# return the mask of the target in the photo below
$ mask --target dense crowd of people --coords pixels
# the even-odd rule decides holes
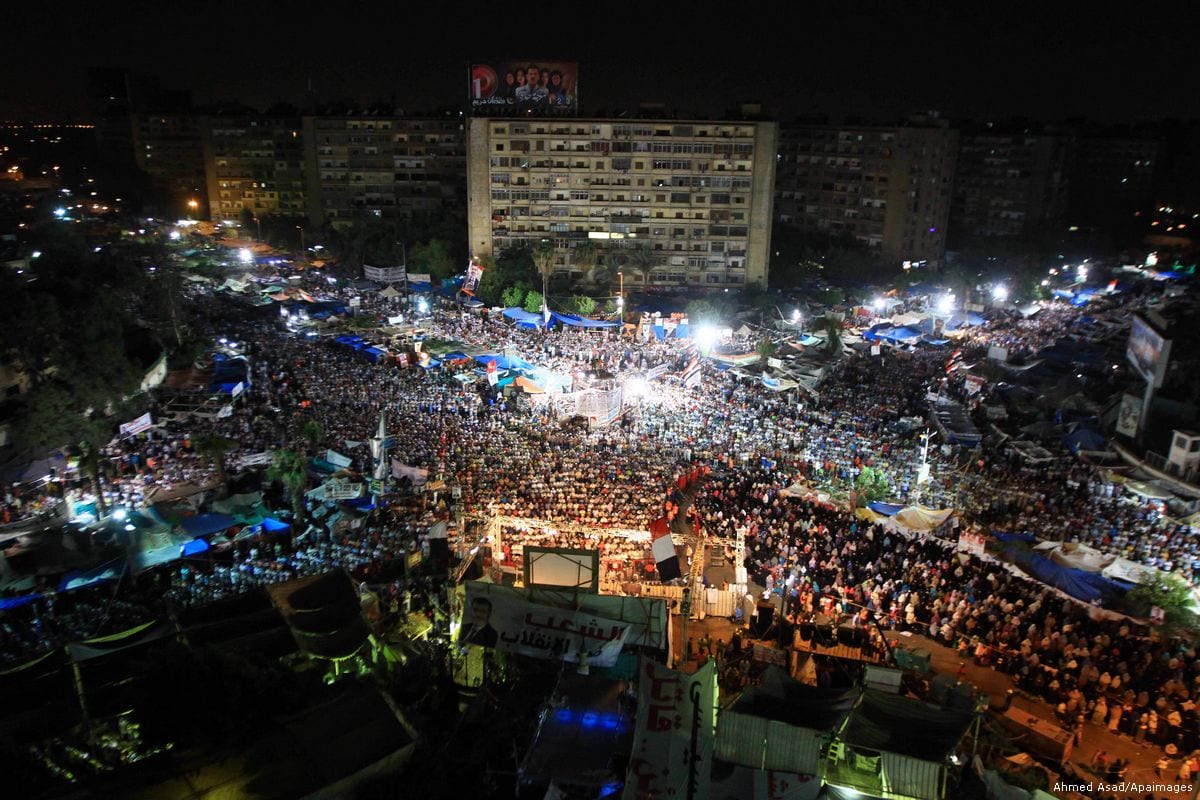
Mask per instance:
[[[694,356],[687,343],[592,330],[524,331],[499,318],[454,310],[431,324],[433,337],[500,354],[512,346],[522,358],[561,376],[568,386],[665,367],[667,372],[611,426],[595,430],[561,424],[552,407],[471,379],[479,364],[447,362],[434,371],[371,361],[332,342],[242,321],[207,301],[214,332],[236,335],[252,367],[250,387],[228,417],[167,420],[140,436],[118,440],[105,452],[113,468],[103,482],[108,503],[136,509],[157,489],[213,483],[214,461],[197,444],[211,432],[234,442],[225,463],[286,448],[310,458],[335,449],[363,473],[371,470],[370,440],[383,410],[392,440],[391,458],[457,489],[434,500],[405,486],[376,508],[350,514],[310,497],[290,534],[231,541],[210,558],[169,562],[148,574],[56,597],[53,593],[0,614],[0,664],[17,664],[63,641],[94,636],[160,613],[167,604],[194,607],[257,587],[341,567],[362,583],[400,585],[408,555],[435,556],[440,543],[430,532],[445,520],[452,544],[469,518],[505,515],[593,529],[554,542],[600,549],[604,583],[614,586],[655,577],[649,545],[604,530],[645,529],[663,513],[663,496],[685,463],[712,465],[715,471],[695,497],[693,520],[711,535],[747,540],[747,567],[755,584],[787,597],[794,616],[839,609],[850,616],[873,613],[886,625],[920,632],[1013,674],[1019,684],[1060,708],[1064,718],[1116,718],[1116,727],[1188,748],[1196,744],[1192,696],[1200,687],[1200,659],[1183,644],[1146,639],[1131,622],[1099,620],[1085,607],[993,562],[962,555],[935,537],[912,538],[819,503],[783,495],[796,482],[848,494],[863,467],[877,467],[890,478],[892,499],[911,501],[923,460],[933,476],[919,496],[926,506],[956,509],[969,526],[1071,540],[1193,578],[1198,559],[1191,532],[1131,497],[1105,473],[1065,455],[1034,465],[994,442],[968,454],[935,440],[925,453],[920,437],[931,391],[967,399],[961,371],[948,370],[946,349],[886,350],[882,356],[843,358],[815,396],[770,390],[760,381],[707,367],[701,387],[687,388],[677,378]],[[1030,319],[1016,318],[972,331],[955,345],[967,362],[995,344],[1027,357],[1055,341],[1080,310],[1055,306]],[[519,543],[541,544],[549,535],[513,530],[498,561],[520,564]],[[278,488],[262,487],[277,509],[287,505]],[[319,423],[320,440],[312,441],[309,422]]]

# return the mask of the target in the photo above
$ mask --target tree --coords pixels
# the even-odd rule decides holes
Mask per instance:
[[[532,254],[533,261],[542,280],[542,288],[541,299],[545,302],[548,280],[554,269],[554,260],[555,256],[553,242],[548,239],[543,239],[534,246]],[[535,311],[542,311],[539,306]]]
[[[300,427],[300,433],[307,443],[309,447],[310,451],[314,450],[324,438],[325,434],[325,430],[322,424],[316,419],[308,419]]]
[[[526,295],[523,307],[525,311],[532,313],[539,313],[543,311],[543,295],[535,290],[529,290]]]
[[[195,452],[209,461],[215,468],[218,481],[223,486],[226,481],[226,472],[224,460],[225,455],[236,446],[236,442],[214,433],[208,433],[197,438],[193,445]]]
[[[300,531],[300,523],[304,516],[304,496],[308,483],[307,459],[303,455],[291,450],[276,450],[273,455],[273,462],[267,471],[267,479],[272,482],[278,481],[286,488],[292,500],[293,512],[293,531]]]
[[[765,338],[756,345],[756,352],[764,361],[775,356],[777,349],[775,342],[769,338]]]
[[[841,337],[841,322],[835,317],[831,315],[826,315],[823,319],[821,325],[821,332],[824,334],[826,342],[826,349],[831,353],[840,355],[842,342]]]
[[[599,251],[596,245],[590,240],[585,240],[569,251],[573,266],[577,267],[583,274],[586,279],[593,279],[592,272],[599,260]]]
[[[645,244],[640,243],[628,251],[628,257],[625,265],[633,272],[641,277],[643,285],[647,284],[656,262],[655,254]]]
[[[1200,623],[1192,609],[1194,601],[1190,588],[1182,579],[1175,575],[1153,572],[1145,582],[1139,584],[1127,593],[1125,601],[1127,609],[1132,613],[1139,616],[1150,616],[1153,608],[1157,607],[1163,611],[1163,621],[1159,629],[1167,636],[1197,632],[1200,628]]]
[[[883,500],[889,495],[890,487],[889,481],[885,473],[880,469],[873,467],[863,467],[855,482],[855,488],[857,492],[860,506],[864,506],[872,502]]]
[[[717,321],[720,316],[719,310],[712,302],[702,299],[698,299],[688,303],[686,307],[689,323],[691,325],[709,324]]]
[[[596,302],[592,297],[584,295],[578,295],[572,298],[572,304],[576,312],[585,316],[592,314],[596,307]]]
[[[507,308],[522,306],[528,287],[521,285],[516,285],[505,288],[502,293],[503,305]]]
[[[456,272],[456,262],[451,258],[449,242],[439,239],[433,239],[423,244],[416,244],[408,255],[411,264],[410,271],[420,273],[428,273],[433,281],[439,281],[444,278],[452,277]]]

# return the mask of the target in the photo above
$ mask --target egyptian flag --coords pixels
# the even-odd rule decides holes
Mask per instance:
[[[675,547],[670,535],[670,527],[667,518],[663,516],[651,523],[650,528],[652,539],[652,552],[655,559],[660,579],[665,582],[680,577],[681,573],[678,558]]]
[[[498,382],[498,367],[496,359],[489,360],[486,367],[487,378],[489,385],[496,386]]]

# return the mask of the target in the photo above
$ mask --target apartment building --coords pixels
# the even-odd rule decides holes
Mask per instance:
[[[781,126],[776,181],[776,218],[783,223],[826,234],[851,236],[859,242],[879,250],[881,259],[892,264],[924,261],[936,266],[944,255],[959,134],[938,118],[915,118],[908,124],[900,126],[807,124],[789,124]]]
[[[202,141],[210,214],[213,219],[240,221],[245,210],[257,217],[272,215],[302,219],[306,213],[306,188],[304,178],[304,146],[302,118],[262,115],[216,115],[204,118],[202,128]]]
[[[752,282],[767,283],[777,138],[777,123],[749,121],[694,121],[635,119],[551,119],[473,118],[469,123],[467,142],[468,236],[473,256],[494,255],[509,247],[550,239],[556,251],[555,270],[581,275],[583,270],[572,254],[585,242],[593,243],[597,267],[623,270],[626,286],[736,286]]]
[[[134,160],[139,169],[148,174],[167,195],[171,211],[181,216],[193,210],[188,201],[195,201],[201,209],[207,205],[207,193],[201,117],[190,114],[135,114],[132,121]]]
[[[1165,140],[1155,131],[1112,131],[1100,129],[1083,132],[1075,141],[1071,158],[1069,222],[1074,225],[1111,227],[1132,222],[1134,213],[1150,209],[1154,204],[1158,178],[1164,162]]]
[[[363,215],[389,221],[408,220],[423,214],[465,215],[466,175],[465,123],[461,117],[412,118],[365,113],[304,117],[303,138],[307,145],[305,168],[310,224],[319,227],[327,223],[342,229]]]
[[[950,225],[957,241],[1002,237],[1023,237],[1037,234],[1062,223],[1068,197],[1067,172],[1071,138],[1054,132],[988,123],[982,127],[964,132],[961,138]]]

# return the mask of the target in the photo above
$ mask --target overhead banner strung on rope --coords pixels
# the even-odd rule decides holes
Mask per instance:
[[[387,283],[404,282],[407,276],[406,267],[393,267],[383,268],[363,265],[364,275],[366,279],[382,283]]]
[[[715,737],[717,695],[715,662],[711,660],[693,674],[687,675],[643,658],[639,665],[639,679],[637,723],[622,800],[647,800],[651,798],[709,798]]]
[[[591,615],[587,611],[557,608],[530,602],[519,596],[489,592],[487,585],[471,581],[467,586],[462,625],[457,636],[459,645],[477,645],[539,658],[559,659],[570,662],[579,662],[583,653],[589,665],[600,667],[614,667],[630,629],[629,623]]]
[[[590,389],[563,395],[559,395],[554,398],[556,408],[560,417],[583,416],[591,427],[601,427],[609,425],[620,416],[623,402],[623,390],[620,386],[610,389]]]

